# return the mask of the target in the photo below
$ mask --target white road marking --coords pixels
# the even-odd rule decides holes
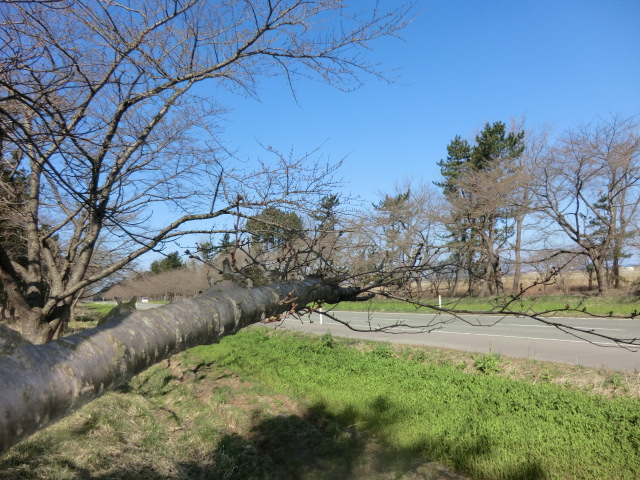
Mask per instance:
[[[492,328],[503,326],[522,327],[545,328],[558,328],[552,325],[540,324],[514,324],[497,321],[496,323],[480,324],[469,324],[475,327],[494,327]],[[599,326],[595,327],[591,326],[571,325],[572,328],[587,330],[604,331],[624,331],[624,329],[614,328],[603,328]],[[408,323],[412,320],[399,317],[394,318],[398,322],[406,322]],[[554,319],[559,323],[562,323],[562,318],[558,318]],[[429,315],[427,314],[415,314],[416,316],[421,315]],[[372,318],[372,323],[374,322],[375,318]],[[577,319],[581,321],[586,319]],[[435,321],[434,317],[431,321]],[[439,319],[436,323],[440,323]]]
[[[462,335],[479,336],[493,337],[502,338],[510,338],[530,340],[553,341],[559,342],[578,343],[585,343],[585,340],[572,340],[562,339],[544,338],[532,337],[514,336],[506,335],[484,334],[480,334],[465,332],[454,332],[438,331],[434,331],[431,333],[450,334]],[[598,345],[618,345],[612,342],[589,342]],[[590,332],[583,332],[588,334]]]
[[[529,340],[551,341],[573,343],[585,343],[585,340],[554,339],[554,338],[529,337],[525,336],[503,335],[479,333],[461,332],[456,332],[440,330],[433,330],[428,333],[447,334],[459,335],[478,336],[501,338],[509,338]],[[372,331],[372,333],[379,333],[407,332],[420,333],[418,328],[411,328],[395,327],[392,331],[388,332]],[[376,327],[372,324],[348,324],[352,327],[357,328],[383,328],[383,326]],[[601,342],[591,341],[591,343],[604,346],[609,345],[615,346],[617,344],[613,342]],[[583,332],[575,332],[578,333],[583,333],[589,336],[590,332],[587,331]],[[335,325],[342,325],[339,323],[335,323]]]

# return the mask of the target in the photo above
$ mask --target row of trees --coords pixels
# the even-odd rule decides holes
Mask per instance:
[[[332,275],[340,275],[364,288],[373,285],[391,288],[397,295],[422,295],[426,290],[477,295],[519,293],[524,289],[523,272],[536,272],[540,282],[551,280],[563,270],[582,269],[595,277],[599,294],[622,285],[621,262],[640,251],[640,127],[637,119],[614,115],[559,133],[553,139],[549,131],[527,131],[517,123],[509,126],[502,122],[487,123],[471,142],[457,135],[447,147],[447,158],[438,162],[443,179],[430,185],[405,183],[396,186],[394,191],[381,193],[379,201],[367,208],[352,210],[345,216],[335,209],[339,204],[339,198],[325,199],[327,210],[314,218],[331,217],[331,223],[314,224],[312,217],[304,224],[266,215],[273,223],[291,229],[284,242],[277,244],[270,235],[259,238],[262,251],[279,248],[280,258],[288,258],[288,265],[295,265],[302,254],[307,261],[312,251]],[[251,231],[258,216],[247,223],[247,231]],[[318,270],[320,265],[301,262]],[[505,286],[506,273],[512,282]],[[292,251],[298,256],[291,261]]]
[[[133,297],[141,298],[146,297],[157,300],[170,300],[177,297],[192,297],[210,288],[214,282],[210,271],[205,267],[195,266],[186,267],[164,271],[154,274],[146,274],[132,273],[126,279],[95,295],[94,298],[101,299],[127,299]]]
[[[619,265],[635,241],[638,200],[638,131],[634,119],[615,118],[569,131],[553,142],[499,122],[485,127],[472,142],[455,137],[440,164],[444,178],[435,188],[407,185],[382,195],[377,205],[365,209],[336,195],[340,183],[333,176],[339,165],[325,162],[315,151],[297,158],[270,148],[248,168],[220,147],[217,124],[221,107],[215,103],[215,92],[223,88],[254,96],[261,76],[281,74],[293,88],[297,75],[314,75],[337,88],[357,87],[365,74],[379,75],[377,68],[356,53],[380,37],[396,35],[408,22],[409,7],[356,11],[336,0],[301,0],[226,2],[151,0],[130,5],[100,0],[74,4],[55,0],[50,2],[8,1],[0,9],[0,224],[0,279],[3,303],[20,319],[23,335],[39,343],[61,335],[75,302],[90,290],[124,272],[140,256],[182,239],[211,234],[211,240],[189,249],[190,256],[207,263],[220,276],[248,286],[318,274],[363,288],[410,293],[447,282],[452,290],[483,294],[504,292],[504,272],[513,272],[516,291],[523,264],[563,254],[584,256],[591,262],[600,292],[606,292],[610,265],[614,287],[619,283]],[[535,225],[545,234],[536,237]]]
[[[194,251],[186,250],[184,254],[191,259],[186,262],[177,250],[151,263],[149,271],[141,273],[133,272],[98,295],[109,298],[132,296],[150,296],[157,297],[192,296],[221,281],[228,280],[246,286],[259,286],[275,281],[285,281],[302,278],[312,272],[318,274],[324,257],[319,252],[330,246],[327,242],[329,232],[333,232],[338,218],[340,201],[338,195],[329,195],[321,200],[317,208],[305,217],[306,221],[294,211],[286,211],[270,205],[262,211],[238,223],[232,239],[231,232],[227,232],[215,238],[196,243]]]
[[[507,126],[503,122],[487,123],[471,143],[457,135],[447,147],[447,157],[439,162],[443,180],[427,186],[399,185],[394,192],[383,194],[381,199],[366,216],[367,220],[355,226],[356,244],[369,253],[367,257],[378,273],[405,271],[418,287],[426,279],[437,288],[444,280],[451,291],[482,295],[521,291],[523,269],[538,272],[541,281],[556,274],[565,267],[580,267],[594,273],[599,294],[621,286],[622,277],[620,269],[622,260],[638,253],[640,226],[640,129],[636,118],[623,118],[615,115],[565,131],[552,139],[549,132],[529,132],[517,125]],[[504,286],[504,277],[508,272],[514,283]]]
[[[335,195],[324,196],[314,210],[284,210],[271,205],[252,216],[238,220],[233,230],[199,245],[189,256],[200,261],[201,271],[192,275],[206,278],[210,285],[224,278],[248,286],[299,279],[311,274],[343,278],[358,286],[415,300],[417,296],[436,293],[486,295],[519,293],[532,282],[523,282],[523,272],[535,272],[539,282],[559,280],[563,270],[580,269],[595,279],[599,293],[622,286],[621,261],[638,252],[640,185],[640,132],[634,119],[614,116],[564,132],[551,141],[549,133],[526,132],[522,127],[498,122],[485,125],[472,142],[456,136],[447,147],[447,158],[438,162],[443,179],[430,185],[405,183],[397,185],[394,191],[381,193],[377,203],[360,209]],[[176,251],[151,265],[153,273],[184,266]]]

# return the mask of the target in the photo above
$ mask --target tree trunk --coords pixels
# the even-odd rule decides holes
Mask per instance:
[[[316,301],[335,303],[357,299],[358,290],[345,288],[320,278],[310,278],[293,284],[276,284],[248,289],[232,285],[216,286],[200,297],[154,309],[134,312],[124,320],[115,319],[98,327],[42,345],[35,345],[22,341],[17,333],[5,327],[0,327],[0,403],[2,410],[0,417],[0,454],[22,439],[60,419],[108,391],[116,388],[150,366],[179,352],[197,345],[217,343],[224,336],[232,334],[249,325],[291,311],[297,311]]]
[[[416,292],[418,297],[421,298],[423,293],[422,279],[419,276],[415,278]],[[436,285],[436,293],[438,290],[438,285]]]
[[[450,287],[450,296],[455,297],[457,293],[459,287],[460,277],[460,266],[456,264],[454,274],[454,279],[453,283]]]
[[[612,268],[611,275],[613,283],[613,288],[618,289],[620,288],[621,279],[620,268],[620,261],[622,257],[622,249],[620,245],[621,241],[620,238],[617,237],[613,239],[612,258]]]
[[[620,288],[620,264],[619,258],[614,252],[614,255],[612,263],[612,272],[613,288],[618,289]]]
[[[71,304],[63,303],[55,307],[46,314],[41,308],[34,308],[26,314],[21,314],[20,320],[21,332],[25,340],[36,345],[42,344],[61,337],[71,317]]]
[[[33,309],[29,314],[20,316],[20,326],[22,335],[26,341],[36,345],[46,343],[49,336],[48,324],[45,322],[41,322],[41,318],[40,309]]]
[[[598,258],[592,258],[596,279],[598,286],[598,294],[603,295],[607,293],[607,276],[604,262]]]
[[[517,217],[516,226],[516,238],[514,248],[515,252],[515,256],[514,275],[512,289],[512,294],[519,294],[521,290],[521,276],[522,262],[521,258],[522,238],[522,233],[524,217],[521,215]]]

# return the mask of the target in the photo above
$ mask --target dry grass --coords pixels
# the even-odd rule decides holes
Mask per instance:
[[[534,283],[539,283],[541,279],[540,275],[533,273],[524,274],[522,282],[524,288],[528,290],[528,295],[555,295],[560,294],[565,295],[575,293],[585,294],[597,292],[597,284],[594,276],[592,290],[588,289],[588,276],[583,272],[561,272],[554,277],[553,281],[546,285],[534,285]],[[614,294],[623,295],[635,294],[640,286],[640,270],[621,271],[621,288],[615,291]],[[510,286],[513,282],[513,277],[507,276],[504,279],[504,286]]]
[[[545,283],[543,276],[535,272],[529,272],[522,275],[520,284],[525,291],[524,296],[565,295],[579,294],[584,295],[594,295],[598,293],[595,275],[592,280],[592,286],[589,290],[588,277],[585,272],[575,271],[561,272]],[[640,269],[626,270],[621,272],[621,284],[619,289],[610,289],[610,294],[614,296],[637,295],[640,290]],[[513,275],[506,275],[502,278],[505,294],[511,295],[521,290],[513,291]],[[467,286],[462,284],[453,296],[459,297],[467,295]],[[428,292],[436,292],[436,286],[424,281],[423,288]],[[443,295],[451,295],[444,284],[439,289]]]

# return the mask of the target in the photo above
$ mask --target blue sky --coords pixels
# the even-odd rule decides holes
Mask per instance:
[[[404,40],[385,39],[373,44],[372,56],[386,70],[398,69],[390,74],[397,82],[390,85],[370,77],[362,89],[345,94],[316,81],[297,82],[297,104],[282,79],[271,79],[259,89],[260,101],[231,96],[223,134],[224,141],[242,157],[262,155],[258,141],[287,152],[291,149],[301,154],[320,146],[324,157],[335,160],[346,157],[341,173],[347,191],[373,202],[378,191],[390,191],[394,183],[408,177],[429,182],[438,178],[439,172],[436,162],[446,156],[446,146],[457,133],[470,139],[486,123],[524,117],[529,128],[550,124],[560,130],[615,113],[640,116],[640,0],[548,0],[526,1],[488,0],[419,0],[415,7],[423,12],[402,34]],[[374,0],[358,0],[352,3],[364,8]]]

